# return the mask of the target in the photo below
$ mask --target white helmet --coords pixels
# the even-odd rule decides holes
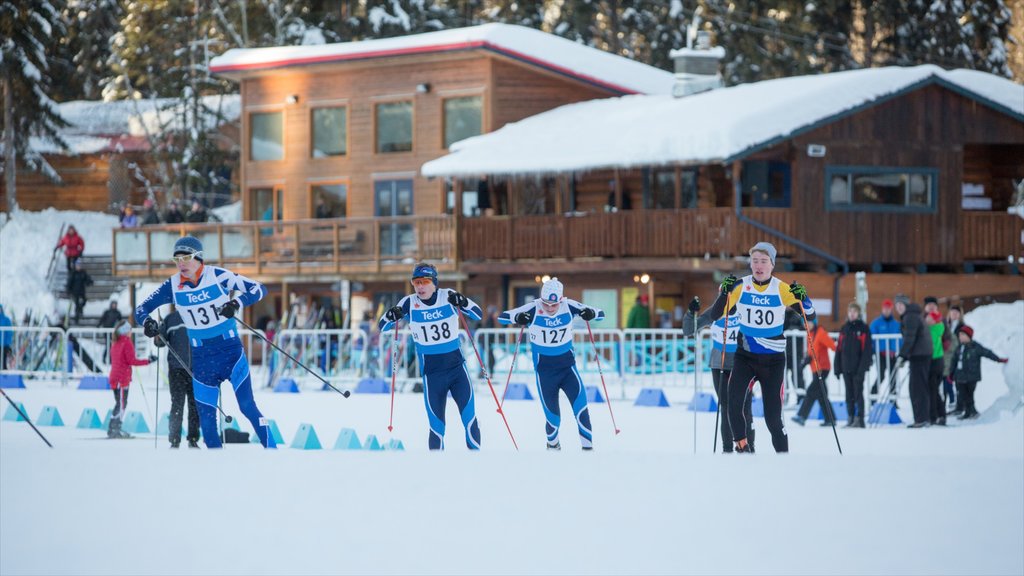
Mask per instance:
[[[563,297],[563,285],[558,279],[553,277],[542,285],[541,294],[541,299],[546,303],[557,303],[562,301]]]

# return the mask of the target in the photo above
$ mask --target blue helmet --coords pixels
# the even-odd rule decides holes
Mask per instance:
[[[174,244],[173,255],[193,254],[194,258],[202,262],[203,260],[203,246],[198,238],[191,236],[185,236],[178,239]]]
[[[438,275],[437,270],[432,264],[420,263],[415,266],[411,278],[414,280],[418,278],[429,278],[433,283],[436,286],[438,282]]]

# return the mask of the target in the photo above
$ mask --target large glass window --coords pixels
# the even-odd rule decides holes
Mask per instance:
[[[269,112],[267,113],[250,113],[250,127],[249,158],[253,161],[282,160],[284,156],[283,129],[283,112]]]
[[[347,184],[343,183],[334,183],[330,184],[318,184],[311,187],[314,209],[314,218],[341,218],[347,216]]]
[[[311,152],[313,158],[322,158],[347,155],[347,107],[331,107],[329,108],[316,108],[312,110],[312,141]]]
[[[413,109],[411,100],[402,102],[382,103],[376,105],[376,149],[378,153],[406,152],[413,150]]]
[[[453,143],[482,133],[482,98],[478,96],[451,98],[444,100],[444,147],[449,148]]]
[[[462,182],[462,216],[476,216],[480,215],[480,208],[478,204],[479,195],[478,180],[474,179],[464,179]],[[445,179],[446,201],[446,214],[450,215],[454,213],[455,205],[455,199],[454,182],[449,179]]]
[[[679,208],[697,208],[697,172],[693,170],[667,170],[656,172],[654,176],[652,205],[652,209],[675,209],[675,184],[677,173],[681,181],[681,195]]]
[[[879,168],[873,167],[827,167],[826,172],[826,194],[829,209],[849,210],[932,211],[935,206],[935,192],[938,171],[934,169]]]

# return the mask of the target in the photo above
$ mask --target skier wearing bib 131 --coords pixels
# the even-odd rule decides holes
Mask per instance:
[[[478,451],[481,444],[479,425],[475,413],[474,392],[460,347],[458,307],[470,320],[479,320],[483,317],[480,307],[457,291],[438,287],[437,270],[433,265],[420,263],[415,266],[411,280],[415,293],[404,297],[379,319],[378,326],[381,333],[393,330],[401,319],[407,318],[422,371],[424,398],[430,429],[428,444],[430,450],[443,450],[444,446],[446,401],[449,391],[457,404],[466,433],[467,448]]]
[[[739,318],[739,338],[728,386],[729,420],[737,452],[749,452],[743,402],[751,380],[755,379],[761,383],[765,424],[771,434],[773,446],[777,452],[788,452],[788,439],[782,418],[783,382],[786,359],[786,341],[783,334],[786,308],[791,307],[800,312],[810,321],[816,316],[805,287],[795,282],[787,286],[772,274],[775,264],[776,248],[768,242],[759,242],[749,250],[752,274],[739,279],[731,275],[722,281],[719,295],[710,311],[711,317],[721,317],[725,310],[732,310],[735,305]]]
[[[172,256],[179,270],[137,307],[134,314],[136,323],[144,326],[146,336],[154,338],[160,334],[157,321],[148,316],[160,306],[174,302],[187,329],[191,351],[194,396],[199,414],[203,440],[208,448],[220,448],[222,444],[217,428],[217,410],[221,381],[231,380],[240,409],[250,422],[264,447],[277,448],[273,437],[267,433],[267,423],[254,400],[248,362],[241,344],[234,316],[243,305],[250,306],[266,296],[266,288],[261,284],[222,268],[203,265],[203,246],[196,237],[184,236],[175,242]]]
[[[514,324],[525,327],[529,332],[538,390],[546,420],[547,448],[553,450],[561,450],[558,435],[560,426],[559,389],[564,392],[572,407],[577,424],[583,450],[591,450],[593,446],[591,425],[584,386],[576,366],[573,348],[573,317],[578,316],[585,321],[605,319],[603,311],[564,297],[562,283],[556,278],[552,278],[543,284],[540,298],[517,308],[500,313],[498,320],[501,324]]]

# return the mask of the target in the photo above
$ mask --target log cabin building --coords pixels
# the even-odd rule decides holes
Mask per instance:
[[[648,294],[656,325],[677,325],[678,313],[693,294],[711,299],[719,276],[745,270],[746,249],[761,238],[779,246],[779,276],[803,282],[835,320],[854,294],[854,270],[869,272],[869,317],[894,293],[1024,298],[1021,270],[1023,219],[1007,211],[1024,176],[1024,87],[987,74],[930,67],[876,69],[767,81],[674,98],[671,74],[532,30],[494,24],[407,37],[310,47],[234,50],[212,62],[214,72],[239,82],[242,97],[241,224],[189,227],[205,241],[208,258],[268,283],[277,301],[250,313],[280,317],[288,294],[299,293],[337,302],[355,318],[408,292],[408,270],[419,259],[437,264],[443,278],[482,303],[508,308],[535,294],[544,276],[560,276],[570,296],[604,307],[619,327],[638,294]],[[139,277],[159,277],[171,272],[165,256],[181,228],[115,232],[116,272]]]

